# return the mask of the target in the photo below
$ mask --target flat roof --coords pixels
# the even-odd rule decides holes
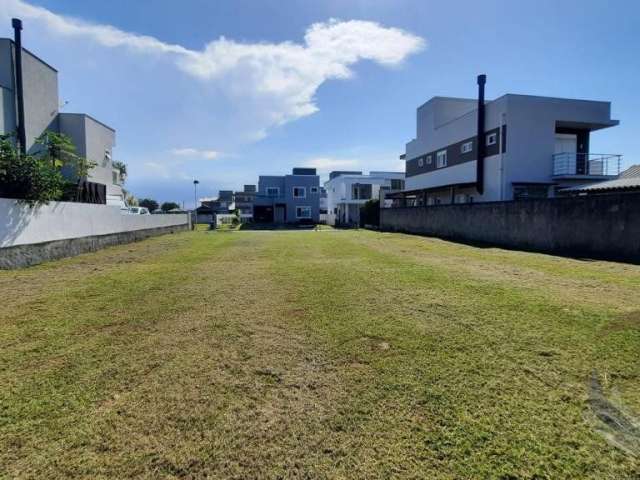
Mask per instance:
[[[116,130],[115,129],[104,123],[96,119],[90,115],[85,113],[63,112],[58,112],[59,115],[67,115],[82,116],[88,118],[94,122],[114,132],[115,134]]]
[[[58,74],[58,70],[45,61],[41,58],[23,46],[22,48],[23,52],[27,53],[46,66]],[[5,40],[11,42],[9,43],[15,46],[15,42],[11,39],[10,38],[2,37],[0,40]]]

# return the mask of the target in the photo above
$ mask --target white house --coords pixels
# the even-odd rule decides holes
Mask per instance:
[[[491,101],[484,101],[484,76],[479,76],[479,99],[434,97],[417,109],[417,127],[416,138],[407,143],[405,153],[402,157],[406,163],[406,189],[402,196],[408,204],[420,205],[458,202],[500,201],[531,197],[553,197],[556,192],[566,187],[615,178],[620,172],[621,155],[613,154],[591,153],[590,136],[592,132],[617,125],[619,121],[610,119],[610,102],[507,94]]]
[[[358,224],[360,219],[360,207],[369,200],[379,198],[381,190],[387,193],[404,190],[405,174],[401,172],[371,172],[367,175],[360,171],[335,171],[330,173],[329,180],[324,184],[327,194],[327,224],[332,225],[347,225]]]

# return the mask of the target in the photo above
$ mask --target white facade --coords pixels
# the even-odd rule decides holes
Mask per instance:
[[[381,187],[388,191],[397,191],[403,189],[405,174],[401,172],[371,172],[367,175],[356,172],[332,172],[328,181],[324,183],[327,195],[327,212],[326,221],[328,225],[344,224],[342,225],[358,224],[360,217],[360,207],[369,200],[379,199]]]
[[[606,179],[618,173],[619,156],[595,156],[589,152],[589,132],[619,124],[610,118],[610,102],[605,102],[507,94],[495,100],[485,102],[485,124],[486,154],[484,162],[484,194],[479,194],[476,187],[477,173],[477,100],[436,96],[417,109],[417,137],[406,145],[406,192],[417,192],[422,202],[437,203],[511,200],[520,193],[529,191],[552,196],[557,189],[574,184]],[[435,157],[446,151],[444,165]]]

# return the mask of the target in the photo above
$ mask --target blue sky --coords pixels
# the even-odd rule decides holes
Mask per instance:
[[[67,0],[0,0],[0,36],[11,36],[9,17],[18,15],[24,20],[24,44],[59,70],[61,100],[70,101],[64,110],[88,113],[117,129],[117,146],[113,156],[129,164],[128,187],[136,196],[193,203],[192,178],[199,178],[201,196],[215,195],[218,189],[239,188],[245,183],[256,183],[258,175],[287,173],[293,166],[317,165],[323,174],[332,169],[402,169],[398,156],[415,133],[415,108],[433,95],[476,96],[475,75],[486,72],[488,98],[517,93],[612,101],[612,115],[621,125],[592,135],[591,151],[625,154],[625,164],[640,163],[640,32],[640,1],[535,1],[434,2],[425,0],[331,1],[112,0],[108,2]]]

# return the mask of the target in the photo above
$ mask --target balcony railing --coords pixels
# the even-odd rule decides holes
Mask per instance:
[[[619,175],[621,166],[622,155],[612,154],[572,153],[558,153],[553,155],[553,176],[615,176]]]

